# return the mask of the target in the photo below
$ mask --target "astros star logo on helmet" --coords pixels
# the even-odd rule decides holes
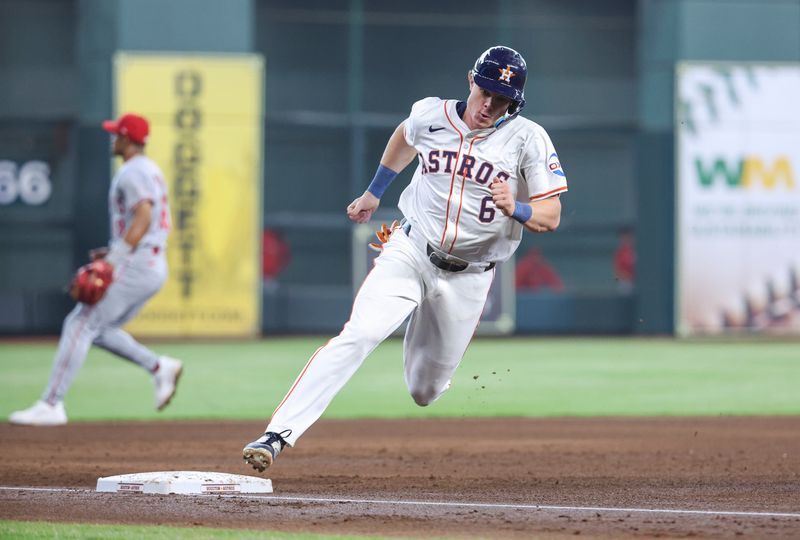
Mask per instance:
[[[498,68],[501,74],[498,80],[506,82],[510,82],[512,77],[516,75],[507,64],[506,68]]]

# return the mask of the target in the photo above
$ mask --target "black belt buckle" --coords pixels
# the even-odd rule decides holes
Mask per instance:
[[[443,270],[453,272],[460,272],[468,268],[469,264],[467,263],[460,263],[448,261],[439,256],[429,244],[426,244],[426,249],[429,260],[435,266]],[[411,223],[407,221],[400,225],[408,237],[410,235]],[[484,270],[485,271],[491,270],[496,266],[496,262],[490,262]]]
[[[453,272],[459,272],[465,270],[468,266],[468,264],[448,261],[439,256],[430,245],[427,245],[427,252],[429,259],[433,265],[443,270]]]

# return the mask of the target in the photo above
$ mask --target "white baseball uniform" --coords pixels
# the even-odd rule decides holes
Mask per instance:
[[[459,115],[464,103],[428,97],[414,104],[404,124],[405,141],[417,150],[419,163],[410,185],[402,192],[399,206],[406,219],[405,226],[393,234],[357,294],[351,316],[340,334],[315,352],[271,418],[266,431],[280,433],[291,446],[321,414],[367,356],[411,314],[404,342],[404,371],[408,390],[418,405],[425,406],[437,399],[448,387],[479,322],[494,274],[494,264],[508,259],[518,247],[524,227],[495,208],[489,186],[495,176],[508,182],[517,201],[538,201],[567,191],[567,182],[551,140],[542,127],[520,116],[488,129],[470,130]],[[464,269],[457,271],[442,269],[447,263]]]
[[[153,204],[150,227],[132,253],[126,256],[114,269],[114,280],[101,300],[95,305],[77,304],[65,320],[47,388],[43,394],[42,401],[53,404],[61,401],[82,365],[89,348],[93,343],[152,372],[157,368],[159,356],[136,341],[120,327],[133,318],[150,298],[162,287],[167,275],[165,251],[167,236],[171,227],[167,191],[161,170],[149,157],[140,154],[126,161],[120,168],[112,180],[109,195],[109,208],[111,220],[111,244],[124,236],[133,218],[134,209],[145,200]]]

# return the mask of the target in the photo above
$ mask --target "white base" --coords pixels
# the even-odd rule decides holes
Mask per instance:
[[[163,471],[120,475],[98,478],[96,492],[122,492],[160,494],[222,494],[253,493],[273,493],[271,480],[257,477],[214,472],[182,471]]]

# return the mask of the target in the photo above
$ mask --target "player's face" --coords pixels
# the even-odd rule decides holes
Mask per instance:
[[[123,145],[122,137],[113,134],[109,137],[111,137],[111,152],[113,156],[118,156],[122,155]]]
[[[499,118],[505,114],[512,102],[510,99],[500,94],[483,89],[479,86],[470,78],[470,92],[467,102],[467,106],[464,116],[464,121],[470,129],[480,129],[492,127]]]

